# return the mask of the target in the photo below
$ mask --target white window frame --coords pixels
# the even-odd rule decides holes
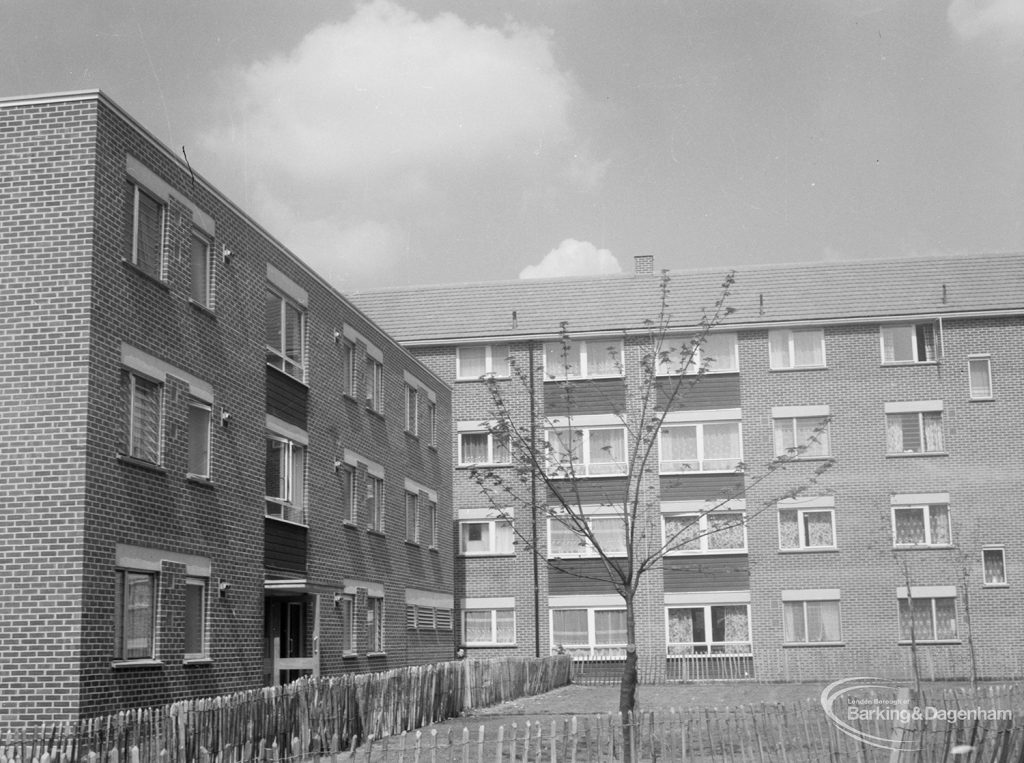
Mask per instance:
[[[941,339],[940,324],[936,321],[920,321],[904,323],[882,324],[879,331],[879,339],[882,365],[908,365],[935,364],[941,355]],[[897,330],[909,331],[911,358],[901,359],[887,359],[887,332],[893,332]],[[928,348],[926,344],[923,348],[918,344],[921,340],[919,333],[920,327],[928,327],[931,332],[931,359],[927,359]],[[926,359],[919,359],[922,349]]]
[[[580,652],[584,652],[583,656],[595,656],[614,651],[624,651],[628,644],[624,643],[598,644],[596,637],[596,613],[601,612],[622,612],[625,619],[626,610],[624,606],[605,606],[560,604],[549,606],[549,630],[551,641],[551,653],[555,653],[561,648],[580,657]],[[587,643],[573,643],[559,642],[555,640],[554,617],[556,611],[585,611],[587,615],[588,638]]]
[[[458,520],[459,555],[469,557],[510,556],[515,555],[515,539],[513,519],[498,517],[496,518],[467,518]],[[466,540],[463,528],[469,525],[486,525],[488,529],[488,551],[466,551]],[[511,549],[507,551],[498,550],[498,537],[497,528],[499,524],[508,526],[508,530],[511,541]]]
[[[982,551],[982,567],[983,583],[984,587],[991,587],[996,588],[1009,586],[1006,570],[1006,562],[1005,547],[993,545],[991,546],[983,546]],[[1000,566],[1002,574],[1002,580],[990,580],[988,574],[988,569],[986,563],[986,555],[990,553],[998,553],[1000,560]]]
[[[367,409],[380,414],[384,413],[384,365],[382,361],[368,354],[366,358],[366,388],[365,403]]]
[[[476,381],[486,377],[499,378],[509,378],[511,373],[509,360],[510,354],[509,344],[500,344],[496,345],[474,345],[456,348],[456,381]],[[462,351],[472,349],[477,350],[483,348],[485,373],[474,376],[468,374],[463,370]]]
[[[435,401],[427,399],[427,445],[431,447],[436,447],[437,443],[437,405]]]
[[[829,506],[811,506],[801,507],[780,504],[778,508],[778,530],[779,550],[783,552],[798,552],[832,550],[837,549],[837,536],[835,520],[835,509]],[[831,545],[809,545],[807,535],[805,519],[806,514],[827,513],[830,519],[831,533]],[[782,521],[783,513],[796,513],[798,536],[798,547],[783,546]]]
[[[625,426],[620,425],[612,426],[603,425],[587,426],[579,426],[570,421],[571,425],[566,424],[550,426],[545,430],[545,438],[548,448],[548,475],[563,477],[613,477],[626,475],[629,461],[627,432]],[[592,462],[591,438],[593,432],[618,431],[621,435],[624,460],[620,462],[604,461]],[[573,457],[561,465],[554,457],[560,452],[557,446],[552,445],[553,437],[557,439],[559,432],[582,433],[578,445],[574,442],[568,450]],[[617,471],[604,471],[617,466]],[[594,472],[595,467],[601,468],[598,472]]]
[[[793,328],[789,329],[774,329],[769,331],[769,366],[771,370],[819,369],[827,367],[827,359],[824,329],[820,328]],[[798,333],[810,333],[813,332],[818,333],[821,352],[821,362],[814,364],[797,363],[794,336]],[[787,357],[790,362],[786,365],[775,365],[772,349],[779,341],[785,341]]]
[[[157,648],[160,599],[159,594],[160,575],[156,571],[122,568],[116,568],[115,573],[115,594],[114,629],[115,637],[113,653],[116,662],[150,661],[155,658]],[[129,654],[128,634],[129,604],[128,589],[129,575],[148,579],[151,595],[148,632],[148,648],[144,654]]]
[[[213,284],[214,270],[213,248],[211,239],[206,233],[197,228],[193,228],[190,239],[190,301],[209,310],[213,308],[214,282]],[[197,243],[201,248],[203,268],[204,288],[199,289],[195,278],[197,255],[196,247]]]
[[[385,598],[381,596],[367,596],[366,601],[367,636],[367,654],[384,654],[386,649],[385,634]]]
[[[281,479],[281,496],[266,496],[266,516],[279,520],[302,525],[306,525],[306,516],[307,450],[306,445],[279,434],[267,430],[265,440],[278,442],[284,445],[282,453],[283,461],[289,468],[282,470]],[[298,471],[302,483],[296,486],[296,475]],[[278,506],[277,513],[273,513],[272,506]],[[297,458],[301,458],[301,464],[296,465]]]
[[[936,502],[932,503],[908,504],[897,503],[891,504],[891,515],[893,547],[902,549],[909,548],[948,548],[953,546],[951,514],[948,502]],[[921,511],[925,539],[924,543],[915,543],[899,542],[897,535],[897,524],[896,517],[897,511]],[[933,510],[936,506],[945,509],[946,515],[946,530],[950,541],[942,543],[933,542],[932,535],[932,525],[931,521]]]
[[[973,400],[990,400],[994,399],[994,394],[993,381],[991,367],[991,356],[987,355],[972,355],[968,357],[968,364],[967,371],[970,399]],[[974,364],[983,362],[985,366],[985,373],[987,380],[987,389],[983,392],[975,389],[973,382],[973,378],[972,369]]]
[[[563,347],[562,341],[546,342],[542,346],[543,364],[543,376],[546,381],[554,381],[593,378],[622,378],[624,373],[624,361],[623,342],[619,339],[576,339],[570,340],[570,345],[579,345],[580,360],[579,367],[574,373],[560,374],[550,373],[548,367],[548,351],[557,349],[558,357],[562,357]],[[589,366],[590,344],[606,348],[611,345],[617,345],[618,349],[617,369],[613,372],[607,373],[590,372]]]
[[[690,376],[700,375],[702,367],[704,375],[739,373],[738,334],[734,332],[713,332],[705,335],[704,341],[694,348],[689,363],[682,371],[683,375]],[[691,352],[691,338],[683,336],[671,336],[665,338],[665,343],[679,342],[679,346],[662,351],[662,356],[657,359],[657,376],[671,376],[678,375],[682,366],[684,357],[689,356]],[[728,358],[730,365],[726,366],[721,365],[721,353],[710,352],[707,345],[714,340],[725,340],[730,342],[731,348]],[[705,368],[705,355],[711,355]]]
[[[956,594],[955,589],[952,593],[944,595],[916,594],[908,598],[906,590],[898,591],[897,596],[897,624],[900,644],[910,644],[912,639],[903,637],[903,609],[901,605],[904,600],[909,608],[911,600],[915,603],[923,601],[929,601],[931,614],[930,623],[932,632],[925,637],[915,631],[914,638],[915,643],[960,643],[960,636]],[[950,637],[938,638],[938,618],[936,601],[941,600],[951,600],[953,605],[955,633]]]
[[[727,473],[735,473],[739,471],[743,462],[743,431],[742,422],[737,420],[677,421],[666,420],[658,430],[659,474]],[[727,425],[736,425],[736,438],[740,451],[735,465],[731,468],[719,469],[704,469],[704,463],[709,460],[704,457],[706,449],[704,431],[704,426],[713,426]],[[665,432],[688,427],[696,430],[697,456],[697,468],[681,469],[666,468],[666,464],[673,463],[661,457],[665,450],[662,439]]]
[[[830,411],[828,406],[802,406],[798,407],[777,407],[772,409],[773,449],[776,457],[791,457],[796,459],[807,460],[831,458]],[[813,423],[812,431],[821,430],[814,433],[816,444],[810,438],[798,443],[800,421]],[[780,434],[793,442],[792,448],[780,447]],[[813,447],[824,447],[824,453],[812,452]]]
[[[416,544],[420,544],[420,511],[419,507],[420,501],[420,497],[418,493],[411,492],[407,490],[404,495],[405,507],[406,542]]]
[[[786,596],[784,591],[783,602],[783,643],[789,645],[811,645],[816,646],[838,644],[843,644],[842,627],[842,613],[841,602],[838,595],[823,597],[814,592],[801,593],[797,595]],[[829,640],[821,639],[810,639],[811,632],[808,626],[807,609],[807,604],[833,604],[836,608],[836,617],[839,629],[838,639]],[[791,638],[794,634],[786,633],[788,621],[786,614],[787,607],[800,607],[803,626],[803,634],[804,638],[799,640]]]
[[[731,554],[746,554],[748,550],[746,517],[744,512],[732,510],[716,510],[701,512],[675,512],[662,514],[662,544],[666,549],[665,553],[670,556],[679,555],[683,556]],[[743,534],[743,542],[742,547],[730,548],[710,548],[710,539],[719,532],[710,530],[711,518],[737,517],[735,525],[741,527]],[[669,535],[668,524],[670,520],[690,518],[697,523],[699,536],[691,542],[698,544],[696,548],[669,548]]]
[[[208,631],[209,597],[210,586],[208,578],[189,576],[185,580],[186,589],[190,587],[199,588],[200,592],[199,630],[201,642],[199,651],[190,652],[186,649],[184,656],[185,661],[194,661],[205,660],[209,658],[209,635]],[[188,628],[189,614],[186,597],[186,604],[184,622]]]
[[[357,652],[357,633],[355,617],[355,597],[350,594],[339,594],[336,599],[342,621],[342,657],[356,656]]]
[[[507,455],[506,460],[498,460],[498,454],[501,450],[499,445],[502,438],[502,434],[482,429],[461,429],[458,433],[458,465],[462,467],[484,465],[508,465],[512,464],[511,451],[511,445],[509,438],[505,437],[506,443],[504,450]],[[487,445],[487,457],[485,461],[473,461],[465,460],[463,438],[467,436],[478,436],[486,435]]]
[[[943,406],[942,401],[923,401],[925,402],[885,403],[886,445],[886,456],[902,456],[907,455],[916,456],[946,453],[946,430],[943,420]],[[920,445],[920,450],[909,450],[905,448],[899,451],[890,450],[889,433],[892,422],[891,417],[909,417],[916,417],[917,425],[917,434]],[[925,416],[934,416],[938,417],[941,433],[941,447],[931,449],[927,447]]]
[[[433,549],[437,549],[437,527],[438,521],[437,501],[428,497],[427,500],[426,514],[428,523],[427,532],[428,548]]]
[[[344,337],[341,341],[343,368],[343,394],[353,398],[356,396],[358,384],[358,347],[355,342]]]
[[[367,506],[367,529],[375,532],[384,533],[384,516],[385,482],[384,477],[368,472],[365,477],[364,501]],[[368,506],[372,500],[373,505],[372,509]]]
[[[358,479],[358,468],[354,465],[346,463],[338,463],[338,473],[342,476],[343,522],[350,524],[357,525],[358,521],[360,498]]]
[[[752,654],[750,603],[746,601],[715,601],[713,602],[675,603],[666,605],[664,610],[666,642],[669,654],[675,654],[748,656]],[[744,641],[714,641],[712,610],[717,607],[744,607],[746,611],[747,637]],[[704,630],[708,638],[704,641],[680,642],[671,640],[670,611],[679,609],[694,610],[703,610]],[[730,647],[747,647],[742,651],[728,651]],[[682,651],[689,647],[692,651]]]
[[[164,417],[164,383],[153,379],[128,369],[122,371],[124,382],[128,388],[128,410],[124,413],[127,417],[126,448],[125,454],[131,458],[161,466],[163,459]],[[136,448],[136,435],[139,425],[137,415],[136,402],[138,394],[137,389],[140,382],[151,387],[154,391],[155,403],[155,415],[157,420],[156,447],[156,453],[143,452],[142,448]]]
[[[495,607],[483,607],[475,606],[465,608],[462,613],[461,632],[461,643],[468,647],[503,647],[516,645],[516,610],[514,605],[510,607],[499,606]],[[467,633],[467,616],[471,613],[479,614],[485,612],[490,614],[490,640],[484,641],[469,641]],[[511,613],[512,618],[511,629],[512,640],[498,640],[498,613]]]
[[[574,520],[567,515],[563,514],[559,516],[549,516],[547,522],[548,558],[552,559],[563,558],[598,558],[599,554],[592,540],[575,529]],[[628,551],[623,517],[619,514],[609,513],[588,513],[581,519],[589,526],[591,534],[600,535],[593,530],[595,521],[613,521],[621,525],[621,537],[623,544],[622,549],[615,549],[601,548],[607,557],[626,557]],[[552,548],[551,540],[552,536],[552,524],[559,522],[580,539],[579,552],[562,552],[556,553]]]
[[[407,432],[415,436],[419,435],[419,400],[420,394],[418,388],[409,384],[405,384],[405,428]]]
[[[188,476],[204,479],[209,479],[211,475],[212,448],[212,407],[209,403],[195,399],[190,399],[188,403],[188,430],[189,436],[188,459]],[[194,452],[193,431],[193,412],[200,412],[205,422],[205,432],[203,436],[204,448],[200,458],[205,462],[202,469],[198,471],[191,468],[196,465],[193,461]]]
[[[165,228],[167,213],[167,206],[166,201],[130,177],[128,181],[132,188],[132,236],[130,262],[141,271],[158,280],[164,280],[164,268]],[[155,268],[155,272],[151,271],[139,258],[140,195],[145,197],[154,203],[158,209],[158,219],[156,223],[158,241],[156,242],[157,248]]]

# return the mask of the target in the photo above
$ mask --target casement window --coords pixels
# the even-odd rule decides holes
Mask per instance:
[[[970,397],[973,400],[988,400],[993,398],[993,393],[990,356],[973,356],[968,359],[968,366]]]
[[[898,591],[898,611],[900,634],[900,641],[904,643],[915,642],[936,642],[955,641],[959,639],[958,633],[955,587],[948,587],[949,595],[936,596],[930,595],[918,595],[917,589],[911,589],[912,596],[907,596],[906,588]]]
[[[120,569],[115,571],[114,653],[114,660],[148,660],[155,658],[155,631],[157,604],[157,585],[158,577],[156,573]]]
[[[305,524],[305,472],[306,450],[303,445],[279,435],[270,434],[266,436],[266,515],[300,524]]]
[[[437,502],[433,500],[427,500],[426,504],[425,521],[424,536],[428,543],[428,548],[437,549]]]
[[[508,436],[499,432],[479,431],[460,431],[458,443],[459,451],[458,458],[460,466],[465,466],[483,464],[511,464],[511,455]]]
[[[353,595],[345,594],[335,599],[340,610],[342,651],[343,655],[352,655],[356,653],[355,600]]]
[[[623,373],[622,360],[623,356],[622,341],[615,339],[592,339],[549,342],[544,343],[544,374],[546,379],[560,380],[578,378],[622,377]]]
[[[426,412],[427,440],[428,446],[437,446],[437,407],[434,401],[428,400]]]
[[[367,355],[366,364],[366,408],[379,413],[384,413],[384,367],[382,361]]]
[[[162,201],[129,179],[127,186],[127,191],[131,213],[131,242],[130,261],[142,271],[156,279],[163,278],[163,232],[165,205]]]
[[[459,521],[460,553],[469,556],[509,555],[514,553],[514,534],[511,521],[503,519],[489,519],[485,520]]]
[[[887,441],[886,439],[887,455],[911,454],[936,453],[944,452],[944,442],[942,420],[942,401],[926,401],[928,402],[890,403],[885,404]]]
[[[826,365],[824,334],[823,329],[778,329],[769,332],[769,344],[770,366],[771,370],[780,370],[806,368],[820,368]]]
[[[772,409],[774,442],[774,452],[777,457],[808,458],[822,458],[830,456],[829,406],[793,406],[791,407],[776,407]]]
[[[193,302],[207,308],[212,306],[213,283],[212,278],[212,247],[210,241],[204,234],[194,230],[191,235],[190,246],[190,297]]]
[[[712,554],[746,552],[746,531],[744,514],[740,512],[722,511],[674,514],[663,516],[664,542],[668,553]]]
[[[405,427],[406,431],[414,435],[418,435],[419,431],[419,390],[415,387],[407,384],[405,387]]]
[[[419,544],[420,538],[419,495],[406,491],[405,496],[406,532],[406,542]]]
[[[341,345],[343,368],[342,393],[351,397],[356,397],[357,393],[358,383],[357,347],[354,342],[347,340],[342,340]]]
[[[305,371],[305,329],[306,315],[301,306],[269,287],[266,292],[266,308],[265,312],[267,359],[268,364],[303,382]]]
[[[899,363],[917,363],[934,362],[938,356],[936,323],[931,322],[883,325],[880,330],[882,364]]]
[[[358,516],[360,501],[360,488],[356,466],[339,462],[337,466],[337,472],[340,478],[341,484],[342,508],[342,521],[352,524],[358,524]]]
[[[468,347],[458,347],[456,351],[456,379],[461,380],[476,380],[482,377],[489,376],[502,378],[510,376],[509,357],[509,345],[481,345]]]
[[[462,633],[462,643],[468,646],[515,646],[515,611],[513,607],[508,609],[468,609],[463,612]]]
[[[982,553],[983,557],[984,585],[989,586],[1003,586],[1007,585],[1007,581],[1005,569],[1005,555],[1003,547],[985,547]]]
[[[383,653],[385,649],[384,602],[383,597],[367,597],[366,602],[367,634],[368,642],[368,653]]]
[[[668,650],[670,654],[749,654],[751,650],[749,604],[704,604],[691,606],[667,606],[667,630]]]
[[[626,609],[587,607],[585,608],[551,608],[551,628],[552,648],[557,651],[559,647],[575,651],[582,650],[622,649],[627,645],[626,628]]]
[[[842,639],[839,593],[808,591],[787,592],[783,591],[783,610],[784,642],[788,644],[813,644],[840,643]],[[822,594],[829,598],[816,598]]]
[[[163,385],[130,371],[123,371],[122,376],[122,390],[124,397],[124,409],[126,417],[126,440],[124,444],[124,453],[130,457],[156,464],[161,464],[162,453]]]
[[[212,409],[209,404],[196,400],[191,400],[188,405],[188,474],[197,477],[208,478],[210,474],[210,461],[211,423]]]
[[[624,427],[574,427],[550,427],[546,433],[548,448],[548,473],[553,476],[564,477],[588,477],[621,475],[626,473],[626,431]]]
[[[209,582],[207,578],[187,577],[185,587],[184,640],[185,661],[204,659],[208,657],[207,617],[207,602],[209,586]]]
[[[778,514],[779,532],[779,549],[784,550],[810,550],[831,549],[836,547],[836,541],[833,509],[819,506],[811,506],[804,508],[796,508],[786,501],[780,501]]]
[[[366,478],[365,507],[369,530],[384,533],[384,478],[368,473]]]
[[[903,546],[948,546],[952,544],[950,519],[948,504],[931,504],[927,505],[892,505],[892,518],[894,545],[898,547]]]
[[[658,359],[658,375],[675,375],[681,372],[687,375],[729,373],[738,372],[738,352],[737,333],[707,333],[703,338],[703,342],[684,337],[667,337]]]
[[[742,448],[741,425],[739,421],[721,421],[680,424],[664,423],[659,432],[660,474],[723,471],[736,471],[742,464]]]
[[[598,516],[590,515],[577,520],[566,517],[551,517],[548,522],[548,558],[581,557],[599,557],[598,547],[607,556],[620,556],[626,553],[627,543],[624,519],[620,516]],[[590,536],[580,527],[580,521],[586,524]]]

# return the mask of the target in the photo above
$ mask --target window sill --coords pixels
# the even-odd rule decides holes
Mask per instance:
[[[386,535],[384,531],[371,528],[367,528],[366,532],[369,535],[376,536],[385,539]]]
[[[839,647],[845,647],[845,642],[805,642],[783,643],[783,649],[796,648],[816,648]]]
[[[406,546],[416,548],[418,549],[422,547],[420,543],[416,541],[406,539],[404,543]]]
[[[1010,588],[1009,583],[993,583],[989,584],[987,583],[983,583],[982,588],[985,589],[1006,589]]]
[[[383,412],[369,406],[365,406],[365,411],[373,416],[378,418],[382,421],[386,420]]]
[[[514,465],[508,462],[496,462],[492,463],[483,462],[479,463],[461,463],[456,466],[456,470],[461,470],[466,471],[476,469],[489,469],[507,467],[511,467]]]
[[[995,402],[995,398],[990,396],[991,397],[973,397],[969,398],[969,402],[976,403],[988,403]]]
[[[406,429],[405,434],[407,438],[413,439],[419,441],[419,436],[416,432]]]
[[[131,261],[126,259],[122,259],[122,263],[127,269],[144,278],[151,283],[168,292],[170,291],[170,287],[168,283],[160,278],[149,273],[141,268]]]
[[[596,553],[591,554],[563,555],[549,555],[546,559],[568,561],[579,559],[601,559],[600,555]],[[606,552],[606,556],[611,559],[620,558],[626,558],[628,554],[624,551],[620,552]]]
[[[266,366],[273,369],[290,380],[304,387],[308,390],[310,385],[302,378],[296,376],[288,372],[274,364],[267,361]]]
[[[280,523],[287,524],[298,527],[308,528],[308,524],[300,522],[297,522],[280,517],[269,514],[265,514],[265,518],[273,520]]]
[[[799,456],[787,454],[776,454],[775,459],[786,459],[791,462],[821,462],[836,461],[835,457],[830,455]]]
[[[894,551],[917,551],[940,550],[951,550],[956,547],[952,544],[899,544],[892,547]]]
[[[744,475],[746,471],[734,469],[729,469],[725,470],[700,470],[668,471],[659,471],[659,476],[685,476],[706,475],[710,474],[717,475],[727,474],[740,475]],[[626,476],[624,475],[615,475],[618,476]]]
[[[428,551],[435,554],[439,554],[440,553],[440,549],[438,547],[434,546],[429,546]]]
[[[511,379],[511,376],[505,375],[483,374],[476,377],[458,377],[455,379],[455,383],[469,383],[495,381],[506,381]]]
[[[166,476],[167,472],[166,468],[158,464],[121,453],[117,454],[117,460],[121,463]]]
[[[115,660],[111,662],[111,667],[116,670],[144,668],[160,668],[164,667],[163,661],[155,659],[141,659],[137,660]]]
[[[769,372],[784,372],[815,371],[828,370],[828,365],[821,365],[819,366],[805,366],[781,368],[770,368]]]
[[[342,399],[350,403],[357,404],[359,401],[356,396],[349,392],[342,392]]]
[[[933,451],[929,452],[915,452],[893,453],[887,453],[885,458],[905,458],[938,457],[948,456],[950,454],[945,451]]]
[[[906,360],[901,360],[899,361],[885,361],[880,363],[880,366],[884,368],[891,367],[903,367],[926,366],[938,366],[938,361],[934,360],[928,361]]]
[[[359,656],[357,652],[353,651],[342,651],[342,659],[355,659]]]
[[[204,476],[188,473],[186,475],[186,481],[189,483],[213,489],[215,485],[211,478]]]
[[[381,651],[375,652],[368,652],[366,656],[369,658],[379,658],[386,657],[388,653]]]
[[[664,556],[670,558],[698,558],[708,556],[730,555],[733,556],[746,555],[750,552],[745,548],[743,549],[714,549],[695,551],[680,551],[666,552]]]
[[[214,661],[210,656],[197,656],[195,657],[185,657],[183,660],[183,665],[189,666],[190,665],[212,665]]]
[[[210,319],[216,321],[217,317],[212,308],[208,306],[189,298],[188,302],[191,308],[193,308],[197,313],[201,314]]]
[[[342,523],[343,527],[359,530],[359,526],[357,522],[355,522],[348,520],[343,520]]]
[[[807,548],[779,549],[779,554],[796,554],[819,553],[838,553],[839,549],[836,547],[814,547],[812,548]]]
[[[623,479],[629,476],[627,473],[623,472],[624,473],[591,475],[578,473],[573,475],[567,474],[547,474],[548,478],[552,480],[581,480],[604,479]],[[495,466],[511,466],[509,463]]]
[[[514,558],[516,555],[514,551],[510,553],[461,553],[456,556],[461,558],[472,559],[503,558]]]
[[[897,645],[906,646],[910,646],[914,645],[919,646],[931,646],[936,645],[940,646],[945,645],[962,645],[962,640],[958,639],[949,639],[947,640],[918,640],[914,641],[906,640],[899,640]]]
[[[475,642],[463,644],[465,649],[476,648],[501,649],[514,649],[517,645],[514,643],[497,643]]]

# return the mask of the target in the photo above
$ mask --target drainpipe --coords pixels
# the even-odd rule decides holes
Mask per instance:
[[[537,518],[537,479],[536,470],[531,470],[531,504],[533,580],[534,616],[535,626],[535,656],[539,658],[541,654],[539,576]],[[530,446],[535,453],[537,444],[536,421],[535,354],[535,344],[531,342],[529,348],[530,390]]]

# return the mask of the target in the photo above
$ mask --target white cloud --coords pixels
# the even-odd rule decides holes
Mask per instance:
[[[984,38],[991,38],[1002,41],[1019,43],[1024,41],[1024,0],[952,0],[947,16],[952,27],[959,37],[969,40]]]
[[[547,254],[539,264],[527,266],[519,274],[519,279],[545,278],[571,276],[589,276],[621,273],[623,268],[608,249],[599,249],[589,242],[566,238],[558,247]]]

